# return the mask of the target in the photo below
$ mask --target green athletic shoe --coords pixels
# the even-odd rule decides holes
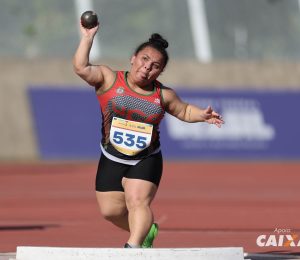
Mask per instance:
[[[143,243],[142,244],[142,248],[152,248],[153,246],[153,242],[156,237],[158,233],[158,228],[159,230],[158,224],[154,223],[153,223]]]

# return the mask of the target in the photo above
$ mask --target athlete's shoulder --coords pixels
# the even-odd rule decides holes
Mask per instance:
[[[116,80],[117,76],[117,72],[112,70],[110,67],[103,65],[101,65],[102,75],[103,73],[104,81],[100,84],[98,84],[94,87],[96,87],[96,92],[97,94],[101,94],[105,92],[112,87],[114,83]]]
[[[163,85],[161,89],[161,94],[163,98],[164,103],[165,105],[169,103],[171,101],[177,98],[177,95],[175,91],[170,87],[165,86]]]
[[[166,86],[163,84],[159,82],[160,84],[158,87],[162,90],[160,91],[167,92],[171,92],[169,91],[174,92],[174,90],[170,87]]]

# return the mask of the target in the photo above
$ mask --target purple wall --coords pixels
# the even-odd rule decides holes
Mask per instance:
[[[40,157],[43,159],[89,159],[98,158],[100,154],[99,148],[101,123],[100,116],[100,108],[93,89],[85,88],[80,89],[76,88],[74,89],[70,88],[64,89],[52,87],[47,88],[37,88],[39,87],[30,88],[28,92],[35,124],[35,128],[38,144]]]
[[[266,91],[186,91],[182,89],[177,91],[181,98],[188,102],[205,107],[209,104],[222,115],[226,123],[221,129],[204,123],[190,124],[184,123],[168,115],[164,118],[161,128],[161,139],[165,159],[215,159],[294,160],[300,159],[300,123],[297,115],[300,110],[300,92]],[[41,159],[97,159],[100,153],[99,146],[101,135],[100,128],[101,124],[100,109],[93,89],[86,88],[78,89],[67,88],[63,89],[50,87],[46,88],[31,87],[28,92],[33,114]]]

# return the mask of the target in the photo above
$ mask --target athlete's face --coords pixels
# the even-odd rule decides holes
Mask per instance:
[[[160,52],[155,49],[151,47],[147,47],[142,50],[136,55],[134,55],[131,59],[131,64],[132,64],[131,68],[130,73],[136,84],[140,86],[145,86],[147,85],[158,77],[163,70],[164,68],[164,60],[163,56]]]

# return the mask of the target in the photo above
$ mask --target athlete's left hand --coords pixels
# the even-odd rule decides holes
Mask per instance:
[[[208,106],[204,111],[204,115],[203,115],[205,120],[204,121],[210,124],[213,124],[220,128],[225,122],[223,121],[222,116],[218,114],[218,113],[213,110],[211,106]]]

